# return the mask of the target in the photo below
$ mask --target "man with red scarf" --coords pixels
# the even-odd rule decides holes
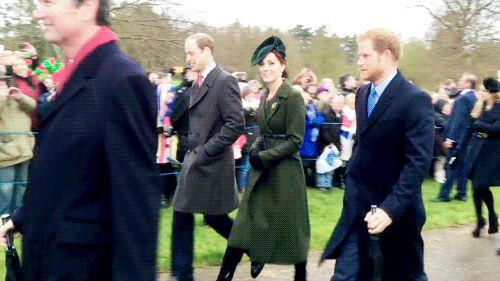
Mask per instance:
[[[45,25],[44,36],[47,41],[59,45],[63,50],[66,58],[65,67],[53,77],[57,94],[39,113],[40,125],[24,207],[14,213],[13,220],[0,227],[0,244],[5,245],[5,235],[8,230],[23,232],[23,278],[29,280],[156,280],[156,250],[160,189],[160,181],[155,162],[156,140],[156,105],[150,84],[142,69],[118,48],[116,35],[109,29],[109,0],[42,0],[33,15]]]

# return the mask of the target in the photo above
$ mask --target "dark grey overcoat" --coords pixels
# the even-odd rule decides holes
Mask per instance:
[[[192,93],[189,110],[189,131],[188,140],[190,150],[186,153],[178,181],[178,185],[173,200],[173,207],[175,211],[190,213],[199,213],[211,215],[227,214],[238,207],[238,200],[235,179],[235,164],[232,145],[240,135],[244,133],[244,115],[238,85],[236,79],[217,65],[207,76],[199,89],[195,84]]]

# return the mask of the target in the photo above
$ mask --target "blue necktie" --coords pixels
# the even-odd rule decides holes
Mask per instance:
[[[376,91],[374,87],[373,87],[368,98],[368,106],[367,110],[368,116],[369,118],[377,102],[378,98],[377,92]]]

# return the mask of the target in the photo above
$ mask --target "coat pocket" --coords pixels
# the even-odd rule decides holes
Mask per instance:
[[[71,244],[87,245],[98,244],[102,244],[108,241],[108,238],[103,226],[101,224],[82,221],[73,221],[69,219],[64,219],[56,235],[56,243]]]

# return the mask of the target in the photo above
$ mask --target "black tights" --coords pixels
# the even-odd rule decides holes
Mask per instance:
[[[293,266],[295,266],[295,274],[294,281],[305,281],[306,279],[306,263],[305,261],[303,262],[297,263]]]
[[[490,220],[496,219],[496,213],[494,207],[494,201],[492,193],[489,187],[485,187],[487,188],[474,188],[473,191],[473,195],[474,205],[478,222],[484,220],[483,216],[482,215],[482,202],[484,201],[487,207],[488,211],[488,215]]]
[[[232,278],[237,266],[241,260],[243,255],[246,252],[242,249],[237,248],[228,246],[225,253],[223,258],[223,262],[221,267],[218,280],[232,280]],[[306,281],[306,262],[301,262],[296,264],[295,265],[295,276],[294,281]],[[227,279],[221,279],[225,277]]]
[[[244,250],[237,248],[229,246],[226,249],[221,267],[219,274],[219,276],[217,280],[232,280],[232,278],[237,266],[241,260],[242,257],[244,253]]]

